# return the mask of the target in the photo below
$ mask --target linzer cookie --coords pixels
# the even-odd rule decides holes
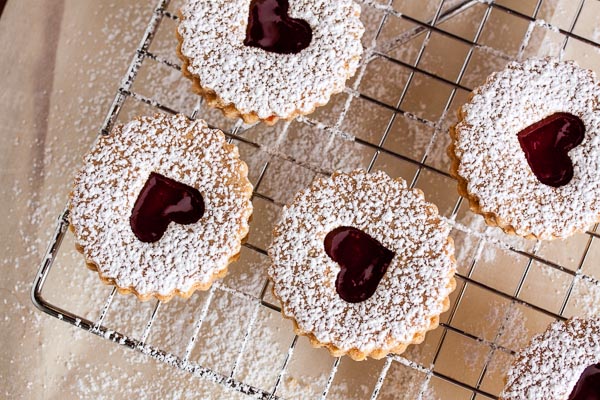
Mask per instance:
[[[360,20],[360,6],[351,0],[187,0],[180,13],[181,21],[178,28],[179,46],[178,50],[183,63],[183,73],[193,81],[194,89],[206,99],[209,104],[220,109],[229,117],[240,117],[249,124],[260,120],[272,124],[281,119],[290,119],[313,112],[315,108],[326,104],[332,95],[343,90],[346,80],[355,74],[363,49],[360,40],[365,30]]]
[[[214,280],[226,274],[228,264],[238,258],[241,244],[248,232],[248,220],[252,212],[251,197],[252,187],[247,178],[247,166],[239,157],[237,147],[226,142],[222,132],[208,128],[203,121],[190,121],[183,115],[171,116],[159,115],[152,117],[141,117],[125,125],[117,126],[110,135],[103,136],[84,160],[84,165],[77,177],[70,201],[70,220],[78,248],[84,255],[88,266],[97,272],[105,283],[115,285],[121,293],[133,293],[143,301],[154,297],[166,302],[174,296],[189,297],[195,289],[207,290]]]
[[[514,364],[508,374],[506,387],[500,397],[504,400],[600,400],[600,319],[583,319],[575,318],[564,322],[557,322],[552,324],[546,332],[534,338],[528,347],[520,352],[517,356]]]
[[[545,58],[510,63],[506,69],[491,76],[484,85],[475,90],[469,102],[459,110],[459,123],[450,131],[453,141],[448,152],[453,161],[451,172],[458,180],[459,193],[468,199],[472,210],[484,216],[488,224],[501,227],[505,232],[529,238],[546,239],[564,238],[585,230],[600,220],[600,87],[593,72],[579,67],[574,63]]]
[[[306,335],[314,346],[326,348],[335,356],[347,354],[357,361],[368,357],[381,358],[390,353],[402,353],[408,345],[423,342],[426,332],[438,326],[440,314],[449,308],[449,295],[455,288],[455,266],[453,241],[448,236],[450,228],[440,217],[435,206],[425,201],[421,191],[409,189],[402,179],[394,180],[382,172],[369,174],[359,170],[348,174],[336,173],[332,177],[317,180],[308,188],[298,193],[292,204],[284,209],[282,218],[274,230],[274,237],[269,252],[272,262],[268,272],[273,284],[274,295],[281,301],[283,315],[293,321],[297,335]]]

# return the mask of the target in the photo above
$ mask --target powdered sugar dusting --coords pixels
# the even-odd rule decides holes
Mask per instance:
[[[600,319],[583,319],[575,318],[566,322],[554,322],[545,333],[534,338],[528,348],[519,353],[515,364],[509,372],[506,387],[501,397],[506,400],[515,399],[547,399],[566,400],[572,391],[584,370],[592,365],[600,362]]]
[[[117,127],[111,135],[102,138],[85,160],[85,164],[77,179],[71,202],[71,220],[78,242],[87,260],[95,265],[104,278],[114,280],[119,287],[133,289],[142,296],[152,295],[171,296],[175,291],[186,293],[199,285],[209,284],[215,275],[226,268],[231,258],[239,252],[242,239],[248,231],[248,219],[252,209],[250,201],[251,186],[247,179],[247,167],[239,159],[237,148],[225,144],[224,135],[219,131],[209,129],[203,121],[192,122],[182,115],[171,117],[159,115],[138,119],[124,126]],[[135,237],[128,223],[134,202],[151,172],[155,172],[196,188],[203,194],[206,211],[198,223],[190,225],[170,224],[162,239],[155,243],[143,243]]]
[[[298,111],[303,114],[309,113],[317,106],[326,104],[332,94],[342,91],[346,80],[355,73],[363,50],[360,40],[364,31],[360,18],[360,7],[351,0],[328,1],[324,0],[302,0],[290,2],[289,16],[307,21],[313,30],[313,37],[310,46],[298,54],[288,55],[277,54],[244,45],[248,20],[248,12],[251,0],[189,0],[181,11],[182,21],[178,30],[183,39],[180,53],[191,62],[187,69],[193,75],[198,77],[203,88],[214,91],[225,104],[232,104],[243,114],[256,113],[261,120],[272,117],[290,118]]]
[[[507,224],[513,227],[518,234],[524,236],[533,235],[541,239],[569,236],[575,232],[584,230],[600,219],[600,113],[598,109],[600,90],[594,72],[579,68],[574,62],[560,62],[550,58],[511,63],[505,70],[491,76],[486,83],[475,91],[472,100],[462,108],[463,119],[456,127],[455,153],[460,162],[457,173],[467,181],[468,192],[478,200],[481,212],[494,214]],[[586,131],[584,142],[569,153],[574,165],[574,177],[569,184],[560,188],[555,188],[542,184],[532,172],[518,141],[518,132],[556,112],[568,112],[580,118],[585,123]]]
[[[387,353],[404,344],[410,344],[416,336],[430,329],[432,319],[444,311],[445,301],[454,286],[452,277],[455,270],[452,246],[448,240],[449,226],[439,218],[436,208],[424,201],[422,193],[407,189],[405,181],[392,179],[382,172],[371,174],[359,170],[348,174],[334,174],[333,178],[317,180],[310,188],[299,193],[291,206],[285,208],[282,219],[275,229],[270,254],[273,262],[268,272],[274,282],[274,292],[282,301],[285,314],[294,318],[301,332],[310,333],[323,344],[331,344],[343,351],[357,350],[365,354],[381,350]],[[339,266],[328,257],[324,250],[323,241],[327,233],[340,226],[351,226],[362,230],[397,254],[373,296],[364,302],[353,304],[344,302],[334,289]]]

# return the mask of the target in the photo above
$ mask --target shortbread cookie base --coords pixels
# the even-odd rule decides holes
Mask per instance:
[[[600,360],[599,349],[600,320],[596,318],[583,319],[575,317],[563,322],[554,322],[544,332],[533,337],[527,346],[518,352],[505,379],[505,387],[498,400],[546,399],[561,400],[567,400],[575,387],[583,372],[588,366],[597,364]]]
[[[205,291],[211,287],[215,280],[225,277],[228,271],[228,266],[239,259],[241,247],[247,240],[249,229],[248,223],[240,225],[239,231],[232,236],[232,241],[237,244],[227,262],[212,271],[210,276],[200,282],[194,282],[186,292],[176,288],[170,292],[166,293],[155,291],[141,292],[130,286],[123,286],[118,284],[117,280],[104,274],[98,264],[87,257],[83,246],[80,242],[78,235],[82,229],[75,221],[71,221],[70,229],[75,236],[75,247],[84,257],[86,265],[89,269],[96,272],[103,283],[115,287],[120,294],[133,294],[141,301],[156,299],[166,303],[175,297],[188,298],[197,290]],[[236,146],[226,142],[223,133],[219,132],[223,150],[228,154],[232,154],[241,177],[247,177],[233,182],[228,182],[229,185],[237,186],[241,188],[239,195],[246,203],[241,212],[241,219],[250,222],[253,210],[250,200],[254,188],[247,179],[248,169],[247,164],[239,158],[239,153]],[[120,125],[115,127],[111,135],[121,132],[125,125]],[[70,193],[69,209],[72,213],[74,192]],[[144,117],[138,117],[132,121],[142,121]],[[153,118],[161,118],[162,114],[156,114]],[[99,151],[98,147],[91,151]]]
[[[474,212],[483,216],[488,225],[501,228],[505,233],[530,239],[547,240],[564,239],[578,233],[583,233],[596,223],[600,222],[600,212],[594,212],[584,221],[573,221],[573,211],[563,218],[565,224],[557,224],[555,220],[553,226],[543,223],[528,227],[516,220],[510,222],[496,213],[493,208],[481,206],[488,201],[469,190],[469,180],[459,174],[462,161],[456,147],[462,138],[461,129],[467,134],[472,131],[468,121],[473,117],[467,115],[466,109],[478,105],[488,103],[481,100],[476,101],[475,96],[483,98],[482,93],[490,88],[499,92],[496,96],[506,96],[506,92],[498,88],[497,82],[503,82],[511,72],[507,72],[508,67],[520,72],[525,71],[525,67],[532,69],[532,65],[538,68],[556,68],[563,74],[558,77],[558,84],[567,89],[574,85],[583,93],[589,93],[585,89],[593,90],[598,85],[587,82],[595,82],[595,76],[593,72],[579,67],[571,62],[556,62],[551,58],[528,60],[522,63],[512,63],[504,70],[495,73],[489,76],[486,81],[471,93],[465,105],[461,106],[457,112],[458,120],[456,124],[450,128],[449,133],[451,140],[447,153],[451,161],[450,174],[458,181],[458,193],[469,201],[470,209]],[[592,109],[584,105],[582,100],[578,99],[577,108],[580,116],[583,111],[591,133],[597,134],[598,118],[591,115]],[[556,107],[560,111],[570,112],[570,103]],[[574,83],[570,84],[564,76],[573,73]],[[586,142],[588,148],[595,145],[593,137]],[[553,87],[554,81],[550,78],[545,87]],[[543,213],[542,203],[538,200],[539,209],[535,207],[538,212]],[[582,198],[571,198],[571,202],[587,201]],[[520,90],[526,91],[528,87],[521,81]],[[586,189],[581,187],[581,182],[578,182],[580,191]],[[515,151],[522,151],[518,145]],[[535,205],[535,201],[528,199],[533,203],[531,209]],[[552,108],[548,112],[558,112]],[[515,115],[515,120],[519,120],[519,116]],[[588,171],[594,167],[587,166]],[[478,155],[471,152],[472,157]],[[471,161],[465,165],[472,165]],[[536,98],[538,102],[544,101]],[[556,221],[561,217],[557,216]]]
[[[189,291],[183,292],[179,290],[175,290],[167,295],[162,295],[156,292],[148,293],[140,293],[132,287],[122,287],[118,285],[114,279],[103,276],[97,265],[86,258],[85,263],[88,269],[97,273],[102,283],[108,286],[114,286],[119,293],[123,295],[133,295],[143,302],[149,301],[155,299],[165,303],[170,301],[175,297],[186,299],[190,298],[195,291],[208,291],[214,282],[225,277],[228,273],[228,266],[233,263],[239,260],[240,252],[239,252],[229,259],[227,268],[215,272],[208,282],[195,284]],[[80,253],[85,256],[83,249],[80,245],[75,244],[76,250]],[[75,234],[75,230],[72,224],[69,230]],[[242,244],[246,243],[247,236],[242,240]]]
[[[426,316],[430,324],[423,329],[415,332],[410,341],[395,341],[392,339],[388,340],[385,347],[377,347],[369,351],[365,351],[358,348],[342,349],[332,342],[328,342],[320,341],[313,332],[301,329],[292,313],[287,310],[287,304],[277,292],[275,286],[272,287],[273,296],[278,300],[281,305],[281,312],[283,317],[292,321],[294,331],[297,335],[307,337],[314,348],[326,348],[332,356],[337,357],[347,355],[355,361],[360,361],[364,360],[368,357],[375,359],[380,359],[385,357],[390,354],[402,354],[411,344],[419,344],[423,342],[427,332],[436,329],[439,325],[440,315],[448,310],[450,306],[450,295],[456,288],[456,281],[454,277],[455,270],[450,270],[446,278],[448,282],[445,288],[448,295],[440,299],[441,310],[438,314]],[[454,242],[452,238],[448,236],[442,252],[450,259],[452,265],[456,265],[456,260],[454,256]],[[432,215],[437,215],[438,211],[436,205],[428,204],[432,207],[428,211]],[[422,191],[418,189],[412,189],[419,197],[423,198],[424,196]],[[334,173],[331,179],[343,174]],[[275,238],[278,234],[275,229],[273,232]],[[400,179],[396,179],[397,182],[404,182]]]
[[[355,348],[345,351],[331,343],[325,343],[318,340],[313,333],[300,329],[294,317],[286,314],[284,306],[281,310],[282,317],[292,321],[294,331],[296,335],[307,337],[311,345],[315,348],[325,348],[334,357],[340,357],[346,355],[356,361],[363,361],[368,358],[379,359],[384,358],[390,354],[400,355],[407,350],[408,346],[416,344],[421,344],[425,339],[426,333],[439,327],[439,316],[434,316],[430,318],[430,325],[425,329],[415,334],[413,338],[410,342],[406,342],[390,344],[392,346],[391,350],[377,349],[367,353]],[[443,301],[443,309],[442,313],[446,312],[450,307],[450,300],[448,295]],[[449,286],[451,293],[456,289],[456,280],[452,276]],[[273,288],[272,292],[275,298],[282,304],[284,303]]]
[[[190,60],[182,53],[181,48],[184,40],[176,28],[176,35],[178,40],[177,53],[182,62],[182,71],[184,76],[192,81],[192,88],[193,92],[201,96],[209,106],[220,110],[226,118],[236,119],[241,118],[247,124],[254,124],[258,122],[262,122],[270,126],[274,125],[281,120],[293,120],[299,116],[312,114],[318,108],[328,104],[332,96],[341,92],[341,90],[333,91],[327,101],[322,103],[317,103],[307,112],[303,112],[297,109],[288,115],[281,116],[273,115],[261,119],[256,112],[251,112],[245,113],[239,110],[234,103],[228,103],[221,99],[217,93],[212,89],[203,87],[199,77],[191,73],[188,68],[190,64]],[[352,74],[347,63],[345,68],[346,74],[346,80],[351,78]],[[360,57],[356,57],[354,61],[360,60]],[[181,11],[178,16],[182,18]]]
[[[518,234],[516,228],[498,215],[494,213],[483,211],[480,205],[480,201],[478,197],[468,191],[468,181],[458,173],[461,161],[455,151],[455,142],[457,138],[456,126],[463,120],[462,108],[458,110],[458,122],[450,128],[449,133],[451,139],[451,143],[447,149],[447,153],[451,161],[450,173],[457,181],[457,188],[459,195],[468,200],[470,210],[475,213],[481,215],[484,219],[487,225],[491,227],[497,227],[503,230],[507,235],[518,236],[532,240],[560,240],[578,233],[585,233],[586,229],[573,229],[568,234],[561,236],[554,234],[549,237],[542,238],[531,232],[524,234]],[[600,222],[600,214],[595,222],[596,223]]]

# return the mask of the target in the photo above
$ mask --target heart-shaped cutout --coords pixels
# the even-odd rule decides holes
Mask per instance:
[[[281,54],[297,54],[309,46],[312,40],[312,30],[309,24],[303,20],[291,18],[288,14],[289,8],[289,0],[252,0],[251,4],[246,37],[244,44],[248,46],[260,48],[266,51]]]
[[[576,385],[568,399],[569,400],[600,400],[600,364],[594,364],[585,369]]]
[[[153,172],[142,189],[135,203],[130,219],[130,225],[135,236],[141,241],[147,243],[152,243],[160,240],[171,222],[184,225],[196,223],[204,214],[204,204],[203,197],[197,189]]]
[[[556,113],[528,127],[519,133],[518,137],[521,147],[524,152],[529,165],[540,182],[546,185],[558,188],[567,185],[573,177],[573,165],[568,152],[582,143],[585,135],[585,125],[581,119],[569,113]]]
[[[348,303],[358,303],[366,300],[372,296],[388,268],[395,254],[369,235],[358,229],[350,227],[340,227],[327,234],[324,241],[325,250],[329,257],[341,267],[336,279],[336,290],[340,297]]]

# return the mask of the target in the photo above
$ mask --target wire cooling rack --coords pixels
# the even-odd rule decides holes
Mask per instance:
[[[458,101],[472,90],[469,77],[477,60],[492,58],[498,61],[498,68],[512,60],[526,58],[531,43],[541,35],[553,35],[555,56],[575,58],[570,47],[597,52],[600,46],[593,37],[577,30],[578,24],[588,5],[596,6],[597,0],[568,1],[569,21],[563,26],[552,25],[539,18],[541,11],[557,2],[538,0],[534,1],[442,0],[437,2],[430,15],[410,15],[402,10],[402,2],[391,0],[361,0],[363,12],[378,16],[367,29],[374,38],[367,46],[360,69],[345,91],[334,121],[326,124],[312,116],[298,118],[296,122],[326,137],[337,137],[372,152],[364,168],[371,170],[380,166],[382,157],[392,164],[408,165],[413,173],[411,186],[420,186],[423,179],[453,182],[447,171],[432,155],[437,142],[441,142]],[[505,245],[506,251],[524,260],[524,265],[514,286],[509,291],[477,276],[477,255],[464,259],[456,279],[459,283],[451,308],[440,327],[431,363],[419,362],[401,355],[390,355],[384,361],[370,395],[371,400],[379,397],[391,367],[397,364],[419,371],[425,378],[415,398],[423,399],[427,383],[436,378],[459,388],[472,399],[496,399],[499,391],[490,392],[483,384],[493,355],[499,352],[511,356],[515,352],[500,342],[502,328],[490,337],[474,333],[458,321],[461,305],[468,296],[468,288],[474,288],[553,320],[564,319],[577,279],[582,279],[592,285],[599,285],[598,279],[585,271],[584,265],[589,258],[590,250],[600,239],[597,226],[578,239],[582,243],[569,266],[544,255],[544,244],[538,242],[529,246]],[[268,299],[269,282],[265,280],[259,297],[218,282],[210,289],[194,323],[193,334],[189,338],[182,357],[146,343],[162,304],[157,301],[139,339],[129,337],[104,324],[117,290],[113,288],[97,318],[93,321],[50,302],[43,295],[44,287],[69,226],[69,215],[66,209],[62,214],[34,283],[32,293],[33,302],[42,311],[73,325],[235,391],[258,398],[280,398],[279,387],[297,348],[298,337],[294,336],[281,364],[271,366],[278,371],[275,384],[268,388],[253,386],[237,379],[235,371],[254,328],[258,311],[263,307],[279,312],[279,307]],[[192,360],[191,355],[214,296],[220,290],[255,304],[254,312],[242,334],[243,340],[231,372],[226,374],[205,367]],[[130,99],[166,113],[179,112],[151,97],[144,96],[134,90],[134,83],[144,62],[150,60],[176,70],[182,69],[178,64],[150,51],[152,42],[164,20],[178,20],[169,0],[160,0],[154,9],[151,19],[101,128],[101,134],[109,134],[126,100]],[[264,178],[277,162],[285,161],[320,174],[330,174],[332,169],[304,160],[282,147],[275,150],[244,133],[261,126],[248,127],[239,122],[231,129],[221,126],[230,141],[263,151],[269,156],[256,173],[254,198],[280,208],[280,202],[262,191]],[[470,380],[440,365],[451,337],[473,341],[484,347],[487,354],[483,363]],[[561,299],[555,307],[540,303],[523,291],[538,265],[567,277]],[[418,124],[432,131],[427,145],[419,156],[408,155],[389,144],[398,119]],[[375,138],[350,132],[345,121],[354,112],[352,103],[361,101],[368,110],[377,109],[388,115],[383,122],[381,134]],[[370,75],[369,66],[376,59],[404,70],[403,83],[396,91],[393,101],[386,100],[373,88],[373,84],[385,85],[383,78]],[[451,74],[428,63],[435,56],[436,42],[450,41],[463,48],[462,61]],[[422,84],[430,89],[443,88],[438,114],[434,118],[417,108],[409,110],[414,88]],[[462,224],[460,216],[466,205],[456,194],[456,202],[452,199],[445,214],[457,233],[477,239],[481,248],[487,232],[477,232]],[[497,39],[492,47],[487,38],[507,34],[507,27],[524,27],[517,47],[504,48]],[[474,10],[471,18],[478,18],[470,35],[457,33],[446,22]],[[338,371],[341,357],[334,359],[320,398],[326,398]],[[396,51],[414,43],[415,37],[420,39],[410,58]],[[386,33],[388,22],[393,19],[405,28],[393,34]],[[245,244],[248,251],[266,255],[265,247]],[[189,117],[203,117],[198,106]],[[499,17],[504,22],[500,26],[493,21]],[[284,132],[291,123],[281,123]],[[454,351],[468,351],[454,345]]]

